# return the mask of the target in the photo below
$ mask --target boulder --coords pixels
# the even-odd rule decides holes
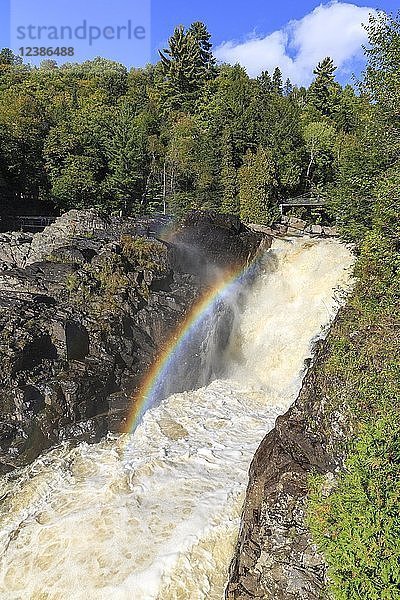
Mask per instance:
[[[311,226],[311,234],[315,236],[321,236],[323,233],[323,229],[321,225],[315,225],[315,224]]]
[[[338,232],[337,227],[333,226],[332,227],[324,226],[323,229],[323,235],[325,235],[327,237],[336,237],[339,235]]]
[[[287,233],[290,235],[302,235],[307,225],[305,221],[296,217],[290,217],[289,219]]]
[[[30,250],[31,243],[33,238],[33,234],[31,234],[20,232],[9,232],[5,233],[0,233],[0,271],[7,270],[5,269],[18,267],[22,268],[25,266]]]

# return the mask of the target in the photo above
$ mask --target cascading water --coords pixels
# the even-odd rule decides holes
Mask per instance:
[[[7,599],[63,600],[132,599],[184,600],[222,599],[238,530],[250,462],[259,442],[273,426],[278,415],[286,411],[297,395],[301,383],[305,359],[310,356],[312,340],[322,332],[337,311],[339,301],[334,289],[349,287],[352,259],[348,249],[337,241],[278,241],[266,256],[265,269],[251,289],[225,358],[225,378],[214,381],[204,389],[172,395],[147,412],[134,434],[106,440],[96,446],[61,447],[47,454],[28,467],[3,478],[0,483],[0,597]]]

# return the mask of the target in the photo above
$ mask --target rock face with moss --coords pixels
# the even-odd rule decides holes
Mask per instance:
[[[171,223],[164,219],[138,221],[102,217],[93,211],[70,211],[38,235],[7,233],[0,238],[0,471],[4,472],[33,459],[43,450],[68,439],[95,441],[107,432],[121,430],[141,379],[157,353],[209,281],[210,267],[244,266],[268,240],[248,230],[235,219],[218,222],[212,214],[191,214],[187,222],[171,230]],[[170,231],[167,242],[160,239],[167,225]]]

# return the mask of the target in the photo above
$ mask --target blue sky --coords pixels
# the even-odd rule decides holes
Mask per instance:
[[[74,46],[75,57],[62,60],[83,60],[100,55],[122,62],[128,66],[138,66],[157,59],[157,49],[164,46],[176,25],[187,25],[196,20],[204,21],[212,34],[218,60],[229,62],[241,62],[252,76],[264,68],[271,70],[277,65],[296,83],[309,83],[314,65],[327,54],[332,55],[339,67],[338,76],[343,83],[349,80],[353,71],[359,72],[363,65],[360,46],[366,40],[360,24],[368,18],[369,9],[381,9],[388,12],[398,10],[398,0],[355,0],[351,2],[298,0],[267,1],[263,0],[203,0],[193,3],[187,0],[90,0],[0,0],[0,42],[4,42],[7,36],[7,24],[10,17],[11,45],[15,51],[28,46]],[[68,28],[80,27],[80,36],[86,35],[85,39],[68,39]],[[146,29],[146,38],[134,37],[135,28],[140,26]],[[60,27],[65,26],[62,42],[59,30],[50,32],[46,27]],[[88,38],[91,25],[94,39],[90,42]],[[34,24],[36,28],[28,32],[29,24]],[[39,37],[37,28],[45,25]],[[29,59],[36,64],[42,59]],[[128,36],[128,20],[130,32]]]
[[[240,38],[254,30],[263,34],[267,34],[283,26],[292,19],[299,19],[311,11],[322,2],[315,0],[205,0],[201,0],[192,3],[188,0],[152,0],[152,29],[153,47],[157,48],[168,36],[176,24],[189,24],[193,21],[200,20],[205,21],[213,35],[213,41],[217,45],[227,40]],[[394,12],[400,8],[400,2],[396,0],[364,0],[360,1],[356,0],[350,3],[359,6],[366,6]]]

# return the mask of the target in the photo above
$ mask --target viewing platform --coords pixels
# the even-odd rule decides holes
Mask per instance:
[[[319,196],[308,193],[297,197],[287,199],[281,202],[279,206],[281,215],[285,215],[285,209],[296,208],[300,207],[309,208],[323,208],[326,204],[324,200]]]

